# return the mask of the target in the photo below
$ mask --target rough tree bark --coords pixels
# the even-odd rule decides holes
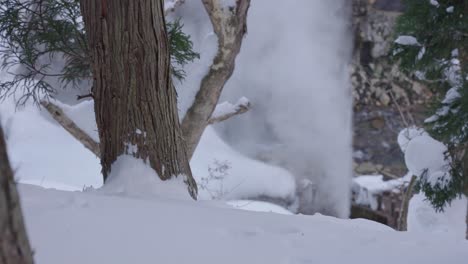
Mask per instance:
[[[196,148],[205,128],[208,126],[210,118],[217,104],[224,85],[231,76],[235,67],[235,60],[240,50],[243,38],[246,32],[247,26],[246,22],[248,9],[250,4],[250,0],[236,0],[236,7],[230,7],[224,6],[222,2],[217,0],[202,0],[205,8],[210,18],[214,31],[218,38],[218,51],[208,72],[204,77],[201,82],[200,88],[192,105],[188,110],[182,122],[182,131],[187,144],[187,150],[189,159],[191,158]]]
[[[196,184],[192,176],[180,127],[177,109],[176,94],[171,78],[169,46],[165,24],[163,0],[81,0],[80,2],[92,58],[92,70],[94,79],[93,92],[95,103],[95,111],[100,140],[101,163],[105,180],[110,172],[112,163],[122,154],[129,154],[147,161],[163,181],[184,174],[190,195],[195,199],[197,194]]]
[[[6,144],[5,142],[2,128],[0,126],[0,263],[5,264],[29,264],[33,263],[33,255],[28,240],[21,212],[19,196],[16,189],[12,170],[10,166],[6,150]]]

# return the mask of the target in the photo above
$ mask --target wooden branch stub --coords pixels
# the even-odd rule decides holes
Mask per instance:
[[[90,94],[81,95],[77,95],[77,100],[81,100],[87,98],[93,98],[94,100],[94,97],[92,93],[88,93]]]

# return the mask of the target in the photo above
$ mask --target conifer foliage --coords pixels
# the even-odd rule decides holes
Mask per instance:
[[[17,101],[21,104],[30,99],[37,101],[43,96],[53,95],[56,88],[49,80],[52,78],[59,79],[62,87],[75,87],[84,80],[88,80],[91,76],[89,51],[80,9],[79,0],[0,0],[0,45],[1,67],[8,69],[18,64],[22,66],[22,70],[14,73],[15,77],[12,81],[0,83],[0,97],[10,94],[18,89],[22,89],[22,97]],[[170,41],[170,49],[172,65],[172,73],[175,78],[181,80],[184,76],[183,66],[199,57],[198,53],[194,52],[190,37],[182,31],[183,25],[177,20],[167,24]],[[65,62],[58,72],[56,67],[52,67],[54,59]]]
[[[451,177],[435,184],[421,174],[419,186],[436,209],[441,210],[455,198],[463,194],[468,195],[468,80],[468,0],[405,0],[406,10],[397,22],[395,46],[393,51],[395,59],[399,61],[403,69],[413,74],[422,81],[428,83],[435,93],[434,107],[432,111],[432,116],[425,120],[430,135],[448,146],[446,157],[451,165],[448,169]]]

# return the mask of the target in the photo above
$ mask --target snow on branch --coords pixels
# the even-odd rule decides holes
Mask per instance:
[[[100,157],[100,151],[99,144],[95,141],[85,132],[74,123],[64,112],[60,107],[56,105],[49,101],[41,101],[41,105],[48,111],[55,121],[56,121],[68,132],[76,139],[84,145],[88,149],[92,152],[98,157]]]
[[[398,36],[398,37],[394,42],[397,44],[404,46],[420,46],[420,44],[416,38],[412,36],[404,35],[400,35],[402,36]]]
[[[245,113],[246,112],[250,109],[250,103],[248,99],[244,97],[241,97],[237,102],[236,104],[232,104],[229,102],[224,102],[217,105],[211,117],[208,122],[210,124],[221,122],[230,118],[233,116]]]

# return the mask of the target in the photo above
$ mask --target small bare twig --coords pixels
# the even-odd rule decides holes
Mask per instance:
[[[389,94],[392,100],[395,104],[401,116],[402,120],[406,127],[410,128],[410,125],[408,121],[405,117],[405,114],[398,102],[394,95],[392,91],[390,91]],[[414,119],[412,116],[409,112],[407,112],[407,116],[409,120],[412,124],[414,127],[415,123]]]
[[[87,98],[93,98],[94,100],[94,97],[92,93],[88,93],[90,94],[81,95],[77,95],[77,100],[81,100]]]

